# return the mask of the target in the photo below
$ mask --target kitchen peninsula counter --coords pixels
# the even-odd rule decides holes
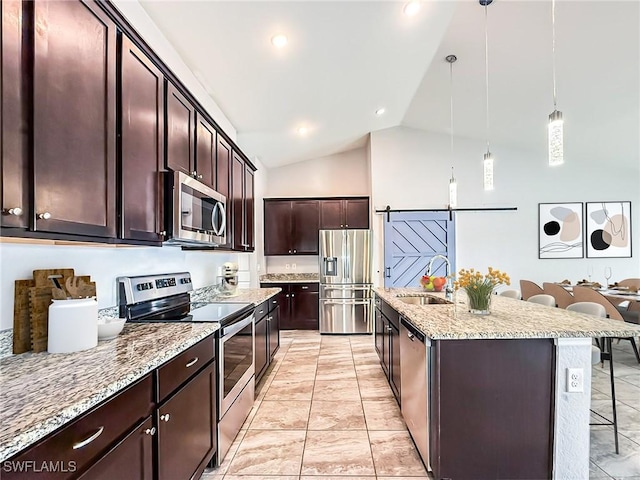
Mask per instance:
[[[593,316],[495,295],[491,299],[491,314],[486,316],[473,315],[468,311],[466,294],[462,291],[456,291],[453,296],[453,304],[412,305],[404,302],[398,297],[420,295],[432,296],[444,299],[445,294],[441,292],[429,292],[416,288],[401,288],[393,289],[375,288],[374,292],[419,329],[429,338],[434,340],[543,338],[619,337],[640,336],[640,326],[609,319],[600,319]]]
[[[319,283],[319,274],[315,273],[273,273],[260,276],[260,284],[275,283]]]
[[[230,296],[220,294],[215,286],[211,286],[198,289],[191,294],[191,302],[214,302],[237,303],[251,303],[256,306],[281,292],[281,288],[276,287],[272,288],[258,288],[238,289],[236,295]]]

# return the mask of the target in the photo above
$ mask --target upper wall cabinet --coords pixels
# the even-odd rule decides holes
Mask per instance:
[[[232,211],[232,228],[227,231],[232,232],[233,238],[233,249],[240,251],[253,251],[255,247],[254,242],[254,179],[253,170],[243,159],[238,153],[232,151],[232,190],[231,195],[232,201],[227,203],[227,208],[231,207]]]
[[[366,196],[361,198],[326,199],[321,201],[320,229],[369,229],[369,200]]]
[[[218,135],[216,149],[216,191],[226,197],[227,201],[227,214],[226,219],[227,231],[226,244],[220,246],[223,248],[233,248],[233,239],[231,234],[233,222],[233,212],[231,195],[231,168],[232,150],[231,146],[222,136]]]
[[[0,162],[2,173],[0,184],[1,208],[0,227],[27,227],[29,223],[28,172],[28,155],[27,151],[28,133],[26,118],[24,80],[21,69],[22,65],[22,2],[18,0],[1,0],[0,11],[2,18],[0,68],[2,81],[0,83]]]
[[[121,60],[122,132],[121,192],[122,196],[122,238],[134,240],[162,241],[163,203],[163,188],[162,173],[164,169],[164,76],[145,54],[123,35]]]
[[[265,255],[316,255],[318,251],[319,207],[319,201],[312,199],[298,199],[294,200],[282,199],[264,199],[264,217]]]
[[[26,6],[35,9],[34,60],[33,82],[34,94],[33,117],[35,230],[40,231],[106,237],[116,237],[116,120],[116,25],[104,11],[92,0],[79,1],[37,1]]]
[[[169,81],[167,84],[167,107],[166,118],[167,126],[166,130],[167,158],[167,168],[176,171],[180,171],[191,176],[195,176],[194,139],[195,131],[195,117],[196,113],[195,108],[187,98]]]
[[[216,186],[216,160],[217,138],[217,133],[213,126],[201,115],[197,115],[196,128],[196,175],[199,180],[215,190]]]

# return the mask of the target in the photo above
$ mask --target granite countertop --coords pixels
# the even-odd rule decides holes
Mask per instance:
[[[454,292],[454,304],[413,305],[402,302],[397,296],[418,295],[428,295],[444,298],[444,293],[435,292],[429,293],[417,288],[403,288],[386,290],[382,288],[374,288],[375,293],[422,331],[430,339],[479,339],[544,338],[616,337],[640,336],[640,327],[620,321],[608,319],[600,319],[592,316],[496,295],[492,296],[491,314],[486,316],[475,315],[468,312],[465,292],[461,291]]]
[[[260,275],[260,283],[296,283],[319,282],[319,273],[269,273],[271,274]]]
[[[114,340],[99,342],[98,346],[92,349],[68,354],[28,353],[6,357],[0,360],[0,462],[6,459],[107,399],[199,341],[218,330],[219,326],[214,323],[172,323],[132,324],[126,323],[122,333]]]
[[[227,296],[219,294],[215,286],[199,288],[191,294],[191,302],[216,302],[239,303],[251,303],[256,306],[280,292],[282,288],[260,288],[238,289],[236,295],[232,296]]]

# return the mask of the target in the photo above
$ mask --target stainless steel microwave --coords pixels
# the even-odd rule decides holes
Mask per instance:
[[[207,245],[212,246],[226,244],[226,197],[199,181],[181,172],[169,174],[168,190],[172,194],[166,195],[169,199],[167,223],[169,227],[167,245]]]

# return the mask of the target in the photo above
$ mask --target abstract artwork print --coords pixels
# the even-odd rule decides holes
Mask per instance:
[[[624,258],[632,256],[631,247],[631,201],[620,201],[616,202],[587,202],[586,228],[587,236],[587,258],[607,258],[620,257]]]
[[[565,258],[583,258],[583,202],[576,203],[539,203],[539,259]]]

